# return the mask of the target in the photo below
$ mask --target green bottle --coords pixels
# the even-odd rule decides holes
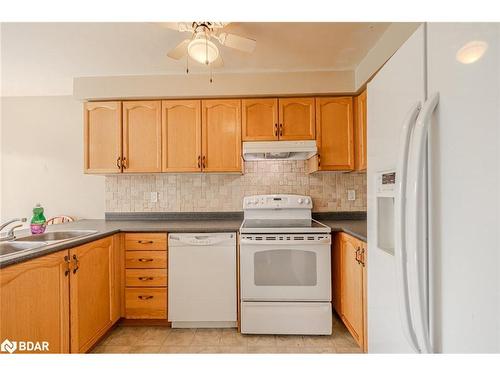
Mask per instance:
[[[32,235],[33,234],[40,234],[44,233],[46,225],[46,219],[43,213],[44,211],[43,207],[38,203],[33,209],[33,215],[30,226]]]

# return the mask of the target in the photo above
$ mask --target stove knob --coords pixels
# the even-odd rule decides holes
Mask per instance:
[[[305,200],[305,204],[310,204],[311,202],[309,198],[306,198]]]
[[[303,198],[298,198],[298,203],[301,204],[304,202]]]

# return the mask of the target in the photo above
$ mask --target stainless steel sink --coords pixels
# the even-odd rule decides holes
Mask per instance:
[[[35,243],[31,242],[18,242],[10,241],[8,242],[0,242],[0,257],[6,256],[14,253],[26,251],[41,247],[46,245],[46,242],[39,242]]]
[[[68,240],[72,240],[78,238],[87,236],[98,232],[94,230],[68,230],[66,231],[60,231],[46,232],[42,234],[36,235],[32,235],[25,237],[18,238],[14,241],[31,242],[56,242]]]

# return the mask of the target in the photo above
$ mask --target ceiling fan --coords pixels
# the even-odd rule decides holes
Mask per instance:
[[[175,23],[162,23],[166,27],[181,32],[187,32],[191,33],[191,37],[184,40],[166,54],[172,59],[179,60],[184,57],[189,57],[199,63],[215,68],[223,66],[223,61],[217,44],[245,52],[250,53],[254,51],[256,44],[255,40],[248,38],[225,32],[222,30],[230,23],[220,22],[179,22]]]

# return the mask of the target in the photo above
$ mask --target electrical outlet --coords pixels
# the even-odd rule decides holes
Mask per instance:
[[[150,195],[150,202],[152,203],[156,203],[158,200],[158,192],[151,192]]]
[[[348,198],[347,196],[348,201],[354,201],[356,199],[356,195],[355,190],[347,190],[347,192]]]

